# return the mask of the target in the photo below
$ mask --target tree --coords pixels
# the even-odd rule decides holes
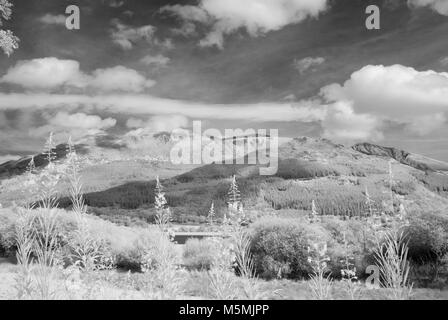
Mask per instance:
[[[209,222],[210,225],[213,225],[215,216],[214,203],[215,202],[212,202],[207,218]]]
[[[6,30],[0,29],[0,47],[4,53],[8,56],[12,54],[14,50],[18,49],[19,38],[16,37],[11,30]],[[3,25],[3,20],[6,21],[11,18],[12,10],[12,4],[7,0],[0,0],[0,27],[4,26]]]
[[[236,176],[234,174],[228,193],[228,206],[230,211],[233,212],[237,212],[240,204],[241,202],[241,197],[236,180]]]
[[[53,132],[50,132],[50,134],[45,143],[44,148],[44,153],[49,165],[53,164],[52,163],[56,158],[56,153],[52,150],[54,150],[56,146],[55,145],[53,136]]]
[[[314,222],[318,220],[318,214],[317,207],[315,203],[315,200],[312,200],[311,209],[310,215],[309,216],[310,222]]]

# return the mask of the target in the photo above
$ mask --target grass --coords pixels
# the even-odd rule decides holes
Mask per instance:
[[[375,251],[375,256],[377,264],[380,270],[382,285],[389,290],[391,299],[396,300],[408,300],[412,294],[413,285],[409,281],[410,265],[408,259],[408,242],[403,232],[396,230],[392,230],[387,232],[384,236],[383,242],[379,244]]]

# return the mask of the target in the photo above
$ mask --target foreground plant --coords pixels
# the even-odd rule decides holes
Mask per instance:
[[[33,251],[36,256],[36,263],[35,270],[38,299],[45,300],[50,300],[56,298],[56,291],[55,282],[56,272],[61,263],[59,252],[59,247],[57,227],[58,215],[57,210],[38,210],[35,217],[36,239]]]
[[[19,217],[15,226],[15,237],[17,250],[16,254],[18,269],[17,275],[15,280],[17,293],[18,300],[29,299],[33,296],[33,281],[32,274],[33,270],[32,253],[35,240],[34,233],[32,229],[32,219],[30,219],[29,210],[19,210]]]
[[[382,243],[378,245],[375,251],[375,258],[380,271],[383,286],[389,289],[390,297],[395,300],[407,300],[412,296],[413,285],[409,280],[410,264],[408,260],[408,241],[405,236],[404,233],[397,230],[392,230],[385,233],[384,239]]]
[[[310,281],[309,285],[312,292],[314,298],[318,300],[327,300],[331,299],[332,280],[330,277],[330,272],[328,271],[327,262],[331,260],[327,255],[327,243],[317,244],[313,245],[313,249],[308,248],[309,255],[308,260],[312,267],[312,272],[310,275]]]
[[[356,273],[356,268],[353,263],[354,257],[350,254],[348,244],[345,233],[343,234],[344,254],[344,258],[342,262],[345,267],[341,270],[342,282],[344,285],[344,289],[348,296],[352,300],[359,300],[361,295],[361,291],[362,287],[358,280]]]
[[[238,298],[237,287],[237,280],[233,268],[235,261],[234,251],[231,243],[225,243],[223,239],[215,239],[210,240],[216,242],[217,253],[211,266],[207,273],[210,285],[209,290],[210,294],[214,299],[223,300],[234,300]]]
[[[171,215],[163,190],[163,188],[157,176],[156,183],[155,196],[156,222],[156,227],[153,233],[155,236],[152,243],[148,244],[143,258],[142,271],[150,275],[152,279],[152,286],[146,292],[147,298],[154,299],[176,299],[180,297],[184,291],[183,285],[185,281],[184,270],[178,266],[178,261],[173,242],[173,231],[170,229]]]

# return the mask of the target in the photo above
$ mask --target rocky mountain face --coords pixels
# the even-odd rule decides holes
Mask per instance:
[[[390,147],[386,147],[374,144],[368,143],[360,143],[353,146],[352,149],[353,149],[364,154],[369,155],[392,158],[401,163],[423,171],[448,171],[448,163],[446,163],[429,158],[419,155],[407,152],[396,148]]]

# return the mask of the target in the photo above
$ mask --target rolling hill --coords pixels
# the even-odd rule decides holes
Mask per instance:
[[[246,211],[257,215],[266,213],[287,214],[301,214],[310,210],[313,199],[322,214],[362,215],[367,211],[365,196],[366,189],[376,203],[375,208],[381,211],[389,197],[389,163],[392,159],[394,185],[392,189],[396,197],[409,211],[448,212],[448,176],[442,173],[448,164],[396,149],[367,144],[346,147],[324,139],[301,137],[284,144],[279,149],[279,168],[275,176],[258,176],[259,165],[230,165],[215,163],[207,165],[185,165],[177,166],[168,161],[120,158],[98,162],[98,156],[92,157],[92,147],[83,149],[86,161],[81,170],[86,200],[91,212],[107,219],[122,223],[144,223],[152,221],[155,178],[159,174],[166,191],[168,202],[178,222],[188,221],[203,222],[213,200],[218,216],[226,209],[226,193],[232,176],[236,174]],[[3,177],[17,175],[26,161],[22,159],[17,162],[9,162],[0,166]],[[6,187],[0,195],[0,202],[12,201],[17,194]],[[62,181],[60,185],[61,194],[60,207],[70,207],[70,201],[64,195],[67,185]],[[3,178],[3,185],[8,185],[8,179]]]

